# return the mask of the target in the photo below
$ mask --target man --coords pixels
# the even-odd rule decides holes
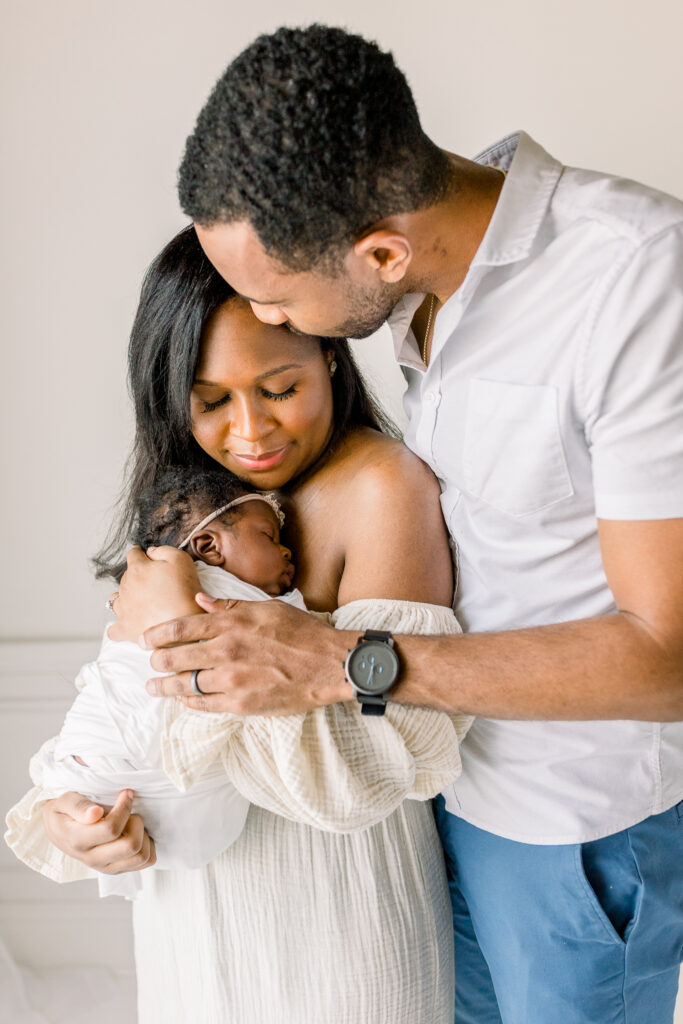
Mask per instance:
[[[260,37],[229,66],[200,115],[180,170],[180,197],[210,260],[264,321],[311,334],[369,336],[388,318],[408,383],[406,444],[432,466],[442,483],[444,515],[459,552],[458,616],[468,634],[461,638],[395,637],[399,678],[390,691],[355,669],[364,644],[341,666],[358,637],[333,632],[286,607],[234,608],[203,602],[211,614],[156,627],[144,636],[150,648],[184,642],[153,654],[155,669],[178,674],[151,684],[158,694],[183,694],[191,706],[242,713],[290,713],[356,695],[370,712],[381,712],[385,697],[478,715],[463,749],[464,776],[446,794],[437,814],[451,874],[457,962],[456,1020],[461,1024],[566,1024],[624,1020],[671,1021],[683,941],[683,671],[683,472],[683,206],[675,200],[621,179],[564,167],[524,134],[508,137],[473,162],[442,151],[423,134],[409,88],[388,53],[338,29],[317,26]],[[110,837],[127,828],[128,804],[118,804]],[[128,847],[123,864],[136,867],[150,855]],[[134,555],[130,573],[145,573],[145,558]],[[388,638],[364,638],[379,650]]]

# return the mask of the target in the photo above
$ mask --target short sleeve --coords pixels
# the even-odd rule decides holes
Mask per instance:
[[[683,226],[679,225],[632,251],[624,267],[614,269],[614,280],[594,322],[583,366],[582,392],[586,405],[585,430],[591,456],[597,517],[606,519],[631,520],[676,518],[683,515]]]

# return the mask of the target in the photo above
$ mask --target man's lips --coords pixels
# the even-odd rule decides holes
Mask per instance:
[[[291,445],[287,444],[280,448],[269,452],[266,452],[258,455],[246,454],[241,454],[230,450],[231,457],[242,466],[248,469],[255,470],[266,470],[274,467],[280,464],[286,456]]]

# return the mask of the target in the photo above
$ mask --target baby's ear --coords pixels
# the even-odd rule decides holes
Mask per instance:
[[[209,565],[220,566],[224,565],[224,557],[219,545],[217,535],[208,528],[195,535],[190,542],[189,547],[190,552],[195,558],[200,560]]]

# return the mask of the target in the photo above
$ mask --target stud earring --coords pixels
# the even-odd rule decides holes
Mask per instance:
[[[334,359],[329,365],[329,368],[330,376],[333,376],[336,371],[337,367],[337,363]]]

